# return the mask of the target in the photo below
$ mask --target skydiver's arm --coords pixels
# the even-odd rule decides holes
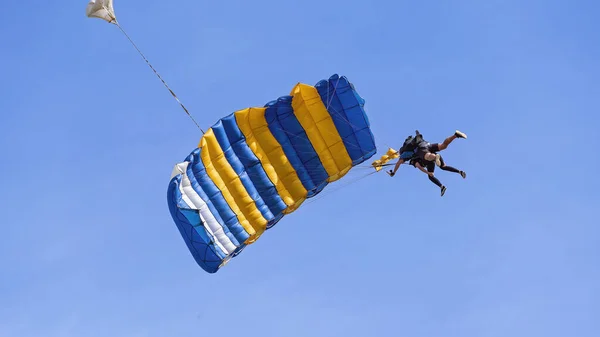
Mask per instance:
[[[416,167],[424,173],[428,175],[429,176],[433,175],[431,174],[426,169],[422,167],[420,163],[416,162],[418,163],[415,163]]]
[[[395,174],[398,170],[400,166],[404,163],[404,161],[401,157],[396,164],[392,172]]]

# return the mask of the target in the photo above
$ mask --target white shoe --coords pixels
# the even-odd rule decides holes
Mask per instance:
[[[435,163],[438,167],[442,167],[441,166],[440,154],[435,154],[436,158],[435,159]]]
[[[468,136],[464,133],[458,130],[455,131],[455,136],[458,138],[462,138],[466,139],[467,137]]]

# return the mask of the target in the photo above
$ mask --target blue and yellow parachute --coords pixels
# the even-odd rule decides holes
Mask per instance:
[[[314,86],[298,83],[289,95],[280,97],[264,106],[243,109],[221,119],[204,134],[197,148],[182,162],[175,165],[168,189],[168,204],[173,219],[196,262],[207,272],[214,273],[249,244],[254,243],[265,231],[273,226],[287,214],[294,212],[305,200],[318,194],[330,183],[342,178],[355,166],[376,154],[376,146],[362,99],[346,77],[334,75],[327,80],[321,80]]]

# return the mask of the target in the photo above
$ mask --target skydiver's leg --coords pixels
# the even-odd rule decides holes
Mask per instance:
[[[436,145],[439,150],[437,151],[432,151],[435,152],[445,150],[451,142],[457,138],[467,138],[466,134],[460,131],[456,130],[454,135],[451,136],[445,139],[443,143],[434,144],[432,145]]]
[[[431,181],[439,187],[440,187],[441,195],[442,196],[444,195],[447,188],[443,185],[441,183],[435,176],[429,176],[429,180]]]
[[[464,180],[466,177],[466,172],[462,171],[450,166],[444,165],[446,166],[441,166],[440,169],[447,171],[448,171],[460,174],[463,178]]]
[[[430,175],[428,176],[429,180],[439,187],[440,187],[441,192],[441,196],[443,196],[445,194],[446,188],[440,181],[437,177],[435,177],[433,173],[435,168],[435,167],[432,162],[427,165],[427,169],[429,173],[430,171]]]
[[[430,152],[428,151],[423,155],[423,159],[427,160],[425,161],[435,162],[436,165],[439,166],[441,165],[440,156],[439,154]]]
[[[451,172],[458,173],[465,179],[466,178],[466,174],[464,171],[456,169],[456,168],[446,165],[442,157],[440,157],[441,164],[440,169]]]
[[[442,188],[443,186],[441,182],[438,178],[433,175],[430,175],[429,178],[429,180],[439,187]]]
[[[431,153],[435,151],[435,147],[431,147],[434,145],[430,145],[426,147],[422,147],[417,150],[417,156],[422,159],[429,162],[435,162],[436,165],[439,166],[441,165],[440,158],[439,154]]]

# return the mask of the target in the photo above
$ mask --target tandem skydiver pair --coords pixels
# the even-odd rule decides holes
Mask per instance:
[[[447,188],[434,175],[435,166],[437,165],[440,169],[460,174],[464,178],[466,178],[466,173],[453,167],[446,165],[439,152],[445,150],[455,139],[459,138],[466,139],[467,135],[460,131],[456,130],[454,134],[446,139],[441,143],[431,143],[425,140],[420,132],[416,129],[414,138],[412,135],[407,137],[399,151],[400,157],[393,170],[387,172],[392,178],[401,165],[407,162],[411,165],[417,168],[428,175],[430,181],[431,181],[441,189],[441,197],[445,194]]]

